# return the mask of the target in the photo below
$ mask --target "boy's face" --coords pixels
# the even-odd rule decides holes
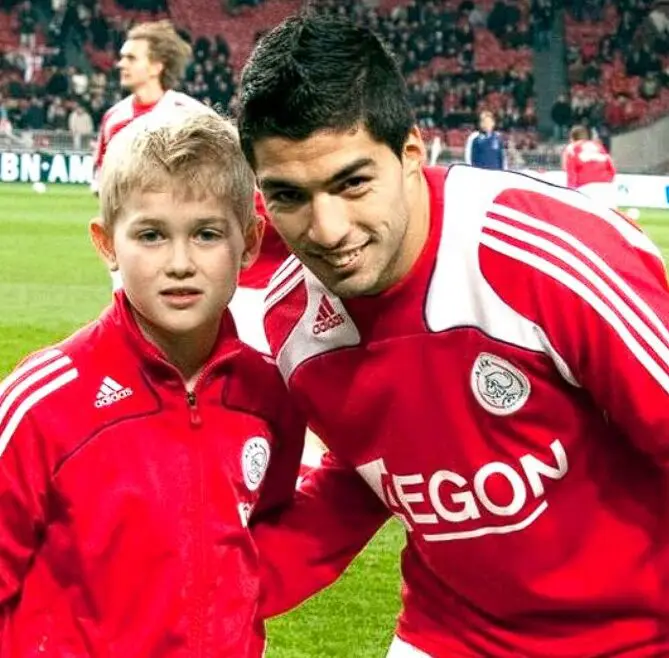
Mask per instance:
[[[292,251],[334,294],[345,298],[379,293],[391,285],[406,271],[407,237],[409,233],[411,188],[421,179],[424,146],[417,131],[412,131],[405,145],[401,161],[387,145],[375,141],[363,126],[355,130],[344,132],[320,131],[301,142],[273,136],[259,140],[254,147],[257,178],[274,225]]]
[[[144,330],[150,336],[197,336],[209,330],[216,330],[221,317],[235,291],[241,265],[248,266],[256,255],[260,244],[260,229],[254,225],[244,232],[239,220],[231,210],[214,198],[199,200],[186,200],[169,192],[134,192],[129,198],[123,211],[114,223],[112,235],[102,233],[103,246],[95,235],[101,230],[93,228],[93,237],[108,263],[119,270],[125,291]]]

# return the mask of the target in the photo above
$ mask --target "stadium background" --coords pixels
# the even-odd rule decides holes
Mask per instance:
[[[577,122],[588,123],[611,150],[622,174],[618,178],[618,203],[639,208],[641,223],[669,259],[669,182],[666,146],[669,142],[669,4],[650,0],[501,0],[455,1],[324,0],[309,3],[319,11],[346,12],[371,25],[394,47],[408,80],[417,116],[435,159],[448,163],[461,159],[464,143],[481,108],[493,109],[508,144],[510,167],[560,181],[560,155],[568,127]],[[0,379],[28,352],[59,339],[96,316],[109,299],[109,278],[89,245],[85,227],[97,206],[87,187],[92,169],[90,151],[103,111],[122,97],[112,65],[125,34],[134,22],[169,17],[192,42],[195,55],[182,90],[204,101],[234,113],[236,83],[241,65],[258,35],[304,4],[295,0],[40,0],[32,3],[3,0],[0,10],[0,360]],[[271,623],[268,658],[334,656],[383,657],[399,605],[398,558],[402,543],[401,530],[391,521],[338,584],[293,613]],[[71,112],[90,114],[93,132],[76,134],[69,128]]]

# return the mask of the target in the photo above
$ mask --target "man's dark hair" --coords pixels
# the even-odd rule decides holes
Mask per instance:
[[[288,18],[259,40],[242,73],[238,124],[243,152],[250,163],[255,166],[253,146],[256,141],[268,137],[280,137],[302,141],[323,128],[342,132],[361,123],[374,139],[387,145],[401,159],[404,144],[415,121],[409,100],[406,84],[393,56],[371,30],[339,17],[307,14]]]

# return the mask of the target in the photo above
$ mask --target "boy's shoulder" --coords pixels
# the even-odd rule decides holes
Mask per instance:
[[[287,390],[275,361],[271,356],[264,354],[245,344],[241,343],[241,347],[235,357],[232,376],[227,378],[223,392],[223,401],[226,406],[247,412],[262,418],[270,424],[278,423],[292,406]]]
[[[47,442],[58,451],[68,452],[103,428],[132,415],[148,413],[159,405],[143,380],[140,365],[104,313],[101,318],[86,326],[61,342],[38,351],[26,357],[0,385],[0,454],[11,440],[22,435],[28,435]]]

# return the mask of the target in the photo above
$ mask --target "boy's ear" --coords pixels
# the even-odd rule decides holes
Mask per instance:
[[[113,245],[113,239],[104,225],[102,218],[96,217],[91,220],[89,224],[89,234],[95,248],[99,255],[106,264],[110,271],[118,271],[118,266]]]
[[[255,220],[246,229],[244,233],[245,246],[242,258],[241,267],[245,270],[252,266],[258,257],[260,250],[265,227],[266,219],[260,215],[256,215]]]

